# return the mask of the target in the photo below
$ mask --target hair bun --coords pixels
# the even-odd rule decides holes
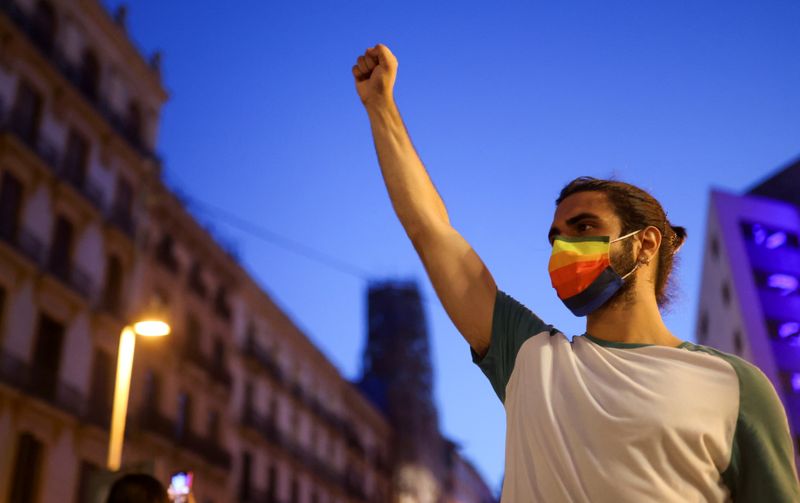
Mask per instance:
[[[687,238],[687,232],[685,227],[679,226],[673,226],[669,224],[671,229],[673,232],[672,244],[674,249],[673,253],[677,253],[684,243]]]

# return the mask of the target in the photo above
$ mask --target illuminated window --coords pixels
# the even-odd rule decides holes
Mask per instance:
[[[798,249],[799,245],[798,235],[792,232],[758,223],[742,223],[741,228],[746,239],[751,242],[760,247],[772,250],[785,247]]]
[[[779,272],[770,272],[755,270],[754,275],[757,285],[785,296],[800,293],[800,275],[795,273]]]

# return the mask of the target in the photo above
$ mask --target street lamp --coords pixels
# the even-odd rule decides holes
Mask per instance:
[[[151,337],[164,336],[170,334],[170,325],[157,317],[152,318],[148,317],[131,325],[126,326],[121,330],[119,347],[115,389],[114,394],[107,465],[109,471],[117,471],[120,467],[128,402],[136,335]]]

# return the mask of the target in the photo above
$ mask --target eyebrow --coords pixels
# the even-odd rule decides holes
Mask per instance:
[[[599,216],[595,214],[587,212],[583,212],[566,220],[567,226],[571,227],[583,220],[589,219],[600,220]],[[548,241],[551,243],[554,237],[560,234],[560,230],[556,227],[552,226],[548,234]]]

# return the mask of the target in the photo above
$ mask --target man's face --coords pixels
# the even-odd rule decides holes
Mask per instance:
[[[606,195],[598,191],[587,191],[573,194],[567,197],[557,206],[548,237],[551,246],[555,237],[559,235],[572,237],[593,236],[610,236],[611,240],[620,237],[622,229],[620,220]],[[633,256],[633,246],[636,236],[632,236],[623,240],[610,244],[610,265],[619,275],[625,275],[635,267],[636,262]],[[632,291],[637,277],[634,273],[626,279],[622,287],[601,309],[620,303],[627,303],[632,301]]]

